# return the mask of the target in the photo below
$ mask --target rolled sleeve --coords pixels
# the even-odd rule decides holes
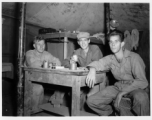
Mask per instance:
[[[50,55],[49,61],[55,63],[56,63],[57,66],[60,66],[61,64],[60,60],[59,59],[55,57]]]
[[[110,68],[110,62],[111,64],[110,56],[105,56],[107,57],[104,57],[97,61],[95,61],[89,64],[87,67],[92,67],[96,69],[96,71],[98,71],[109,70]]]
[[[60,67],[61,63],[59,59],[54,57],[54,59],[53,59],[57,66],[58,64]]]
[[[51,54],[47,52],[46,51],[45,56],[46,56],[48,57],[44,59],[47,59],[50,63],[54,62],[52,63],[56,63],[56,65],[61,65],[61,63],[59,59],[55,57]]]

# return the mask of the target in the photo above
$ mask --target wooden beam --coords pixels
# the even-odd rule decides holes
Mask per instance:
[[[23,97],[23,71],[22,67],[21,67],[23,63],[24,54],[23,50],[24,52],[24,39],[23,41],[24,37],[24,26],[25,22],[24,24],[25,18],[25,12],[26,4],[24,3],[22,3],[21,12],[21,16],[19,17],[21,17],[20,21],[19,32],[19,39],[18,54],[18,72],[17,70],[18,78],[17,93],[18,94],[17,97],[17,115],[19,116],[23,116],[23,100],[24,102]]]
[[[110,29],[110,23],[109,25],[110,21],[110,4],[109,3],[105,3],[105,7],[106,21],[106,33],[109,33]]]

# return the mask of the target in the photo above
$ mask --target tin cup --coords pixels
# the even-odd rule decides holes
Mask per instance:
[[[70,64],[70,69],[72,70],[76,70],[77,69],[77,65],[76,62],[74,62]]]

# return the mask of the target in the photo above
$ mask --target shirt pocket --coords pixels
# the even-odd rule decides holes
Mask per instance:
[[[124,68],[124,72],[127,74],[132,74],[131,69],[131,65],[127,64],[125,64]]]
[[[123,68],[121,68],[117,66],[115,66],[112,70],[113,76],[114,74],[115,79],[119,80],[123,80],[124,76],[125,76],[125,72],[124,72]]]

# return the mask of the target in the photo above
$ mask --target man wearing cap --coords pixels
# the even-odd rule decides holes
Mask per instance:
[[[85,67],[90,63],[94,61],[98,60],[103,57],[103,55],[101,51],[98,46],[94,45],[89,45],[90,41],[90,34],[86,32],[80,32],[77,36],[79,47],[80,45],[80,48],[74,51],[73,54],[73,55],[77,55],[78,57],[78,67]],[[76,60],[72,57],[74,56],[70,57],[69,57],[63,61],[63,65],[68,68],[70,67],[70,62],[74,61]]]
[[[80,47],[80,48],[74,51],[73,55],[77,55],[78,59],[78,61],[76,61],[78,63],[78,67],[85,67],[89,64],[94,61],[96,61],[102,58],[103,56],[102,52],[101,51],[97,45],[89,45],[90,41],[90,34],[87,32],[80,32],[77,36],[78,41],[77,41]],[[97,85],[92,89],[90,89],[90,91],[88,95],[86,96],[89,96],[99,91],[99,89],[100,89],[104,88],[106,83],[104,82],[99,85],[101,86]],[[70,63],[74,62],[75,60],[76,59],[72,57],[74,56],[70,57],[68,57],[68,58],[64,60],[62,65],[66,67],[70,68]],[[82,103],[81,107],[82,107],[84,103],[83,103],[84,101],[85,100],[81,101],[81,105]],[[85,99],[84,97],[83,95],[83,99]]]

